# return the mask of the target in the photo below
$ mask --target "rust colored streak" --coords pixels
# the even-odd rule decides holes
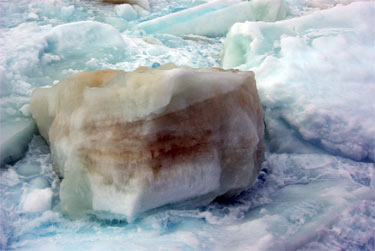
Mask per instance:
[[[155,127],[158,128],[156,135],[149,139],[148,148],[151,154],[153,170],[157,173],[161,168],[168,168],[165,163],[177,162],[203,155],[209,154],[222,147],[222,141],[221,134],[226,130],[224,125],[226,120],[230,119],[232,112],[230,107],[222,106],[227,103],[224,99],[231,99],[234,93],[225,93],[227,94],[217,96],[213,98],[190,106],[182,110],[166,114],[154,120]]]
[[[190,135],[177,137],[170,135],[158,135],[155,141],[149,145],[149,149],[153,160],[170,159],[175,159],[179,157],[200,154],[204,153],[209,152],[212,144],[209,139],[209,132],[199,139],[189,136]]]

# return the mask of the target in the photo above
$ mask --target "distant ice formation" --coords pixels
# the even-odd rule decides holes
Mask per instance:
[[[194,70],[186,67],[178,68],[172,65],[166,65],[156,69],[143,67],[134,72],[127,72],[111,70],[81,73],[68,78],[51,88],[39,88],[33,92],[30,109],[42,136],[49,141],[56,171],[63,180],[60,187],[60,197],[63,210],[74,217],[91,210],[108,212],[124,216],[131,221],[141,213],[170,203],[182,203],[186,205],[199,205],[206,204],[218,196],[232,196],[249,187],[256,180],[263,158],[263,111],[259,100],[253,72],[228,71],[212,68]]]
[[[177,35],[186,35],[191,34],[209,36],[221,36],[226,34],[231,26],[237,22],[243,22],[248,20],[257,21],[274,21],[283,19],[286,15],[286,9],[281,0],[255,0],[248,2],[249,1],[233,0],[221,0],[217,1],[213,1],[191,8],[170,14],[165,16],[140,23],[137,28],[145,31],[148,33],[165,33]]]
[[[149,10],[150,8],[149,1],[147,0],[101,0],[104,2],[116,4],[129,4],[133,5],[138,6],[146,10]]]
[[[115,6],[114,10],[115,10],[116,15],[125,19],[129,21],[133,20],[138,18],[138,15],[136,11],[131,5],[127,4],[121,4],[116,6]]]

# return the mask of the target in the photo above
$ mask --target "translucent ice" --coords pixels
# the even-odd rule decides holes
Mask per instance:
[[[255,0],[248,2],[247,1],[243,2],[239,0],[232,1],[228,0],[217,0],[188,9],[173,13],[169,15],[147,21],[141,23],[136,27],[150,33],[165,33],[177,35],[183,35],[192,34],[210,36],[217,36],[224,35],[234,23],[249,20],[277,21],[284,18],[286,14],[286,10],[281,0]]]
[[[127,49],[126,43],[119,32],[113,26],[99,22],[87,21],[83,21],[60,25],[55,27],[47,33],[42,42],[44,46],[40,52],[41,62],[45,71],[55,77],[59,77],[59,74],[70,69],[83,69],[88,68],[92,65],[95,65],[95,58],[101,58],[103,62],[114,63],[125,57],[127,53],[131,53]]]
[[[125,19],[129,21],[136,19],[138,16],[137,12],[134,9],[131,5],[127,4],[123,4],[115,6],[115,11],[116,15]]]

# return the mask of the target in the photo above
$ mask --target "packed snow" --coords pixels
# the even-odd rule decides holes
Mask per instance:
[[[375,250],[375,100],[375,53],[374,34],[375,2],[356,0],[269,0],[265,1],[185,0],[154,0],[123,3],[115,5],[99,1],[49,0],[22,0],[18,1],[0,1],[0,161],[0,250],[156,250],[297,250]],[[49,147],[36,132],[28,106],[33,88],[54,85],[63,78],[78,72],[110,68],[131,71],[141,66],[156,68],[167,63],[198,68],[220,67],[254,71],[262,104],[265,111],[266,158],[256,184],[230,201],[217,201],[199,208],[181,209],[165,206],[141,217],[132,223],[116,217],[110,219],[89,213],[84,217],[73,220],[62,213],[59,193],[61,180],[54,171]],[[245,6],[257,6],[260,8],[241,8]]]

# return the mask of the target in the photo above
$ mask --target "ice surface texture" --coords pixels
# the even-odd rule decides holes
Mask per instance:
[[[89,219],[69,220],[62,215],[58,209],[58,179],[52,170],[52,163],[48,149],[40,137],[35,136],[25,157],[7,170],[0,170],[0,187],[2,207],[0,213],[4,236],[0,234],[0,244],[8,249],[25,250],[90,250],[119,249],[132,250],[136,249],[153,250],[156,246],[169,250],[220,250],[224,249],[239,250],[282,250],[301,249],[324,250],[370,250],[374,250],[375,208],[375,170],[373,163],[362,163],[338,157],[321,154],[272,154],[267,157],[256,183],[247,191],[228,204],[212,203],[208,206],[189,210],[175,210],[168,207],[138,220],[132,225],[120,220],[99,220],[94,217]],[[41,212],[27,212],[24,202],[33,198],[36,193],[40,196],[41,204],[35,204]],[[49,198],[48,192],[38,193],[47,188],[54,192],[52,207],[48,210]]]
[[[285,18],[286,14],[286,9],[281,0],[254,0],[249,2],[237,0],[221,0],[217,1],[214,1],[181,11],[141,23],[136,27],[150,33],[165,33],[177,35],[186,35],[191,34],[209,36],[222,36],[226,34],[232,24],[248,20],[259,21],[257,20],[268,21],[275,21]]]
[[[331,153],[363,161],[375,161],[375,106],[374,63],[375,51],[373,41],[373,28],[375,8],[375,2],[364,2],[343,6],[339,6],[301,17],[274,23],[253,22],[239,23],[233,26],[227,36],[223,61],[224,68],[238,68],[244,70],[253,70],[257,77],[262,102],[266,108],[266,122],[271,141],[271,150],[281,152],[319,152],[320,148]],[[301,147],[300,139],[309,142],[319,149],[307,146]]]
[[[167,65],[157,69],[141,68],[134,72],[127,72],[110,70],[85,73],[80,73],[62,81],[54,87],[36,89],[32,95],[30,108],[42,136],[49,141],[57,172],[63,179],[60,189],[60,197],[63,210],[74,217],[91,210],[109,212],[125,216],[129,222],[142,212],[168,204],[182,202],[184,206],[206,204],[218,196],[233,196],[249,187],[257,177],[263,158],[263,111],[259,100],[254,77],[251,72],[228,71],[212,68],[194,70],[186,67],[182,68]]]

